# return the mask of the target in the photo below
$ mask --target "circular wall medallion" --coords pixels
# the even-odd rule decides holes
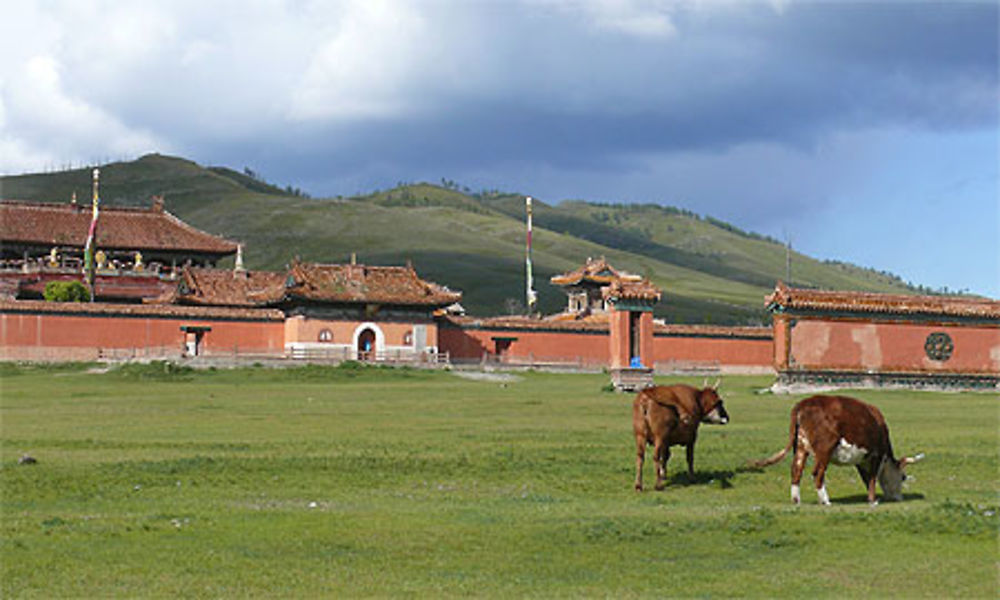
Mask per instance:
[[[933,360],[940,361],[947,361],[951,356],[954,349],[954,345],[952,340],[948,334],[943,332],[935,332],[928,335],[924,346],[927,356]]]

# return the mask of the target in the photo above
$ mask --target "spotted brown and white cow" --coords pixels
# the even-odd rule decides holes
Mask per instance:
[[[647,444],[654,446],[654,459],[657,473],[656,490],[665,487],[666,464],[670,456],[669,446],[676,445],[685,445],[689,478],[693,478],[694,445],[696,440],[699,423],[726,424],[729,417],[717,392],[718,382],[712,386],[699,389],[686,385],[656,386],[647,388],[637,393],[633,403],[633,426],[637,452],[635,486],[636,491],[642,491],[642,468]]]
[[[846,396],[817,395],[802,400],[791,409],[789,440],[785,448],[770,457],[754,462],[755,466],[761,467],[774,464],[783,459],[790,449],[795,451],[791,470],[791,500],[798,505],[800,501],[800,481],[809,453],[815,454],[813,476],[820,504],[829,505],[830,501],[824,482],[825,474],[829,464],[855,466],[867,487],[869,504],[876,505],[876,480],[882,488],[885,500],[902,501],[902,484],[906,477],[904,470],[906,466],[923,458],[923,454],[895,460],[884,416],[876,407]]]

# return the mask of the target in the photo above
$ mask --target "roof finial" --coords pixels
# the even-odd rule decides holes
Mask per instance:
[[[243,256],[243,244],[237,244],[237,252],[235,260],[234,274],[242,274],[246,272],[244,265]]]

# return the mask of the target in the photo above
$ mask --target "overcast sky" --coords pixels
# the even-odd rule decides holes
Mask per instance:
[[[0,175],[134,158],[151,151],[184,156],[205,165],[251,168],[273,183],[298,187],[317,197],[354,194],[409,181],[452,179],[473,189],[498,189],[534,195],[544,201],[654,202],[683,207],[780,239],[817,258],[844,260],[895,273],[914,283],[1000,297],[998,2],[882,2],[614,0],[361,0],[107,1],[4,2],[0,24]]]

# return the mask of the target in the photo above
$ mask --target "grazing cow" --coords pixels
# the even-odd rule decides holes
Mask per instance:
[[[774,464],[783,459],[790,449],[794,449],[794,457],[791,469],[791,498],[794,503],[800,503],[800,481],[809,453],[815,454],[814,481],[820,504],[831,504],[824,482],[825,473],[829,464],[855,466],[867,488],[869,504],[876,505],[876,479],[882,488],[884,499],[902,501],[902,482],[907,478],[903,470],[907,465],[923,458],[923,454],[898,460],[894,457],[887,426],[883,416],[877,408],[850,397],[817,395],[801,400],[791,410],[789,440],[785,448],[770,457],[754,462],[755,466],[761,467]]]
[[[729,418],[717,392],[718,382],[712,386],[699,389],[686,385],[657,386],[644,389],[637,394],[633,403],[633,426],[637,451],[635,489],[642,491],[642,470],[646,445],[653,445],[657,477],[655,488],[660,491],[665,486],[666,464],[670,456],[669,446],[676,445],[685,445],[689,477],[693,478],[694,447],[699,423],[726,424]]]

